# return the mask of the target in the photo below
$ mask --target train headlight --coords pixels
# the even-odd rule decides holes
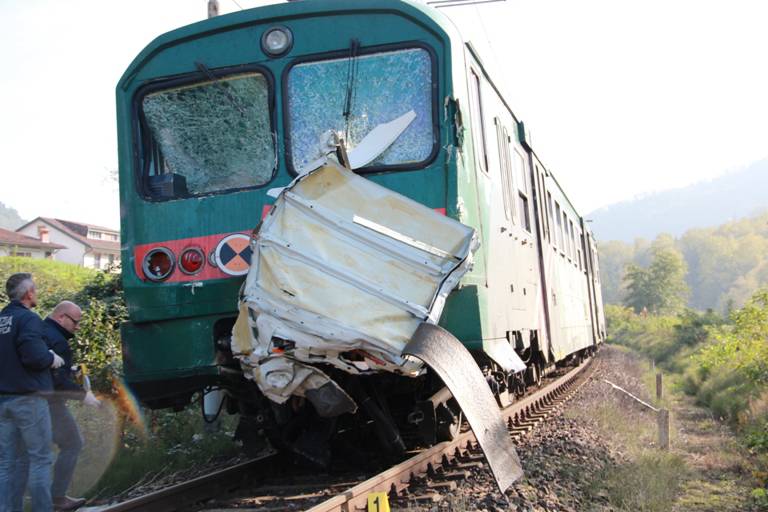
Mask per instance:
[[[273,57],[279,56],[287,52],[291,48],[293,41],[293,37],[291,32],[288,28],[280,26],[273,27],[264,32],[261,39],[261,47],[266,54]]]
[[[161,281],[167,278],[173,272],[174,266],[174,255],[170,250],[163,247],[158,247],[149,251],[142,262],[142,269],[146,277],[152,281]]]

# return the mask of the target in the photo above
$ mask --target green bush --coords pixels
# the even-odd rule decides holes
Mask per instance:
[[[73,347],[78,361],[86,364],[91,373],[91,378],[94,388],[103,392],[110,392],[113,378],[122,374],[120,324],[127,319],[127,309],[124,301],[120,275],[100,272],[93,276],[75,296],[73,300],[83,308],[83,319]]]
[[[120,373],[120,323],[128,317],[122,294],[121,280],[119,274],[82,268],[76,265],[61,262],[20,257],[0,257],[0,279],[3,285],[0,293],[0,306],[7,304],[4,285],[9,276],[20,271],[32,273],[38,292],[38,313],[44,318],[61,300],[72,300],[84,309],[79,331],[73,340],[74,362],[86,364],[91,374],[91,380],[95,390],[110,392],[112,376]]]
[[[719,326],[712,331],[712,339],[695,356],[702,382],[697,397],[701,403],[709,406],[718,414],[733,422],[744,423],[750,420],[749,404],[765,392],[768,381],[768,289],[755,294],[742,309],[733,311],[731,315],[732,324]]]
[[[748,448],[758,452],[768,453],[768,417],[763,417],[749,426],[745,431],[745,442]]]
[[[71,300],[92,279],[100,272],[66,263],[49,260],[34,259],[26,257],[0,257],[0,307],[4,307],[8,303],[8,298],[5,293],[5,283],[12,274],[20,272],[28,272],[32,274],[38,293],[38,306],[37,311],[43,318],[62,300]]]

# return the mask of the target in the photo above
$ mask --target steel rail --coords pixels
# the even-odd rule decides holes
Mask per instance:
[[[134,498],[119,503],[83,509],[95,512],[127,512],[132,511],[153,512],[166,512],[188,510],[190,505],[205,499],[211,498],[226,491],[236,489],[244,479],[263,467],[263,463],[275,455],[274,451],[258,457],[212,473],[200,476],[188,481],[174,485]]]
[[[457,457],[462,450],[469,451],[477,443],[473,431],[469,430],[460,434],[452,441],[443,442],[423,451],[399,464],[311,508],[308,512],[348,512],[366,509],[368,493],[379,492],[398,493],[408,486],[412,476],[429,473],[448,459]],[[516,420],[523,424],[530,419],[534,424],[544,419],[535,411],[546,406],[554,406],[572,395],[578,388],[573,389],[573,393],[568,393],[576,378],[590,366],[594,358],[590,358],[577,367],[540,390],[513,403],[501,411],[511,431]]]
[[[408,487],[413,476],[432,473],[434,469],[471,451],[476,451],[476,438],[470,429],[461,433],[452,441],[443,442],[422,451],[407,460],[372,477],[309,509],[310,512],[329,512],[336,511],[349,512],[366,509],[368,494],[374,492],[400,492]],[[186,510],[191,506],[204,500],[216,497],[245,485],[248,478],[252,478],[275,453],[269,453],[260,457],[175,485],[115,504],[85,508],[90,512],[128,512],[132,511],[167,512]],[[576,391],[572,386],[576,379],[591,365],[593,357],[543,388],[507,406],[501,412],[513,436],[531,428]],[[546,413],[542,414],[542,409],[546,409]]]

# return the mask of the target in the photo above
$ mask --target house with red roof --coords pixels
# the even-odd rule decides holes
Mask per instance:
[[[67,248],[62,245],[45,241],[16,232],[0,228],[0,256],[20,256],[29,257],[37,259],[55,259],[55,254],[60,250]]]
[[[64,247],[56,251],[53,259],[90,268],[100,269],[115,268],[120,264],[120,234],[118,230],[92,224],[88,224],[47,217],[38,217],[16,229],[16,233],[36,239],[40,242],[59,245]]]

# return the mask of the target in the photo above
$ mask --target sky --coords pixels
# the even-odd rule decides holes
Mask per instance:
[[[556,176],[582,214],[618,201],[711,178],[768,157],[768,70],[766,64],[768,1],[645,0],[634,2],[610,0],[509,0],[497,3],[440,9],[467,29],[517,116],[525,122],[538,155]],[[119,227],[114,89],[121,74],[143,47],[161,33],[206,18],[208,0],[0,0],[0,46],[3,50],[0,77],[0,202],[17,209],[24,219],[48,216],[114,227]],[[221,14],[264,4],[263,0],[219,0]]]

